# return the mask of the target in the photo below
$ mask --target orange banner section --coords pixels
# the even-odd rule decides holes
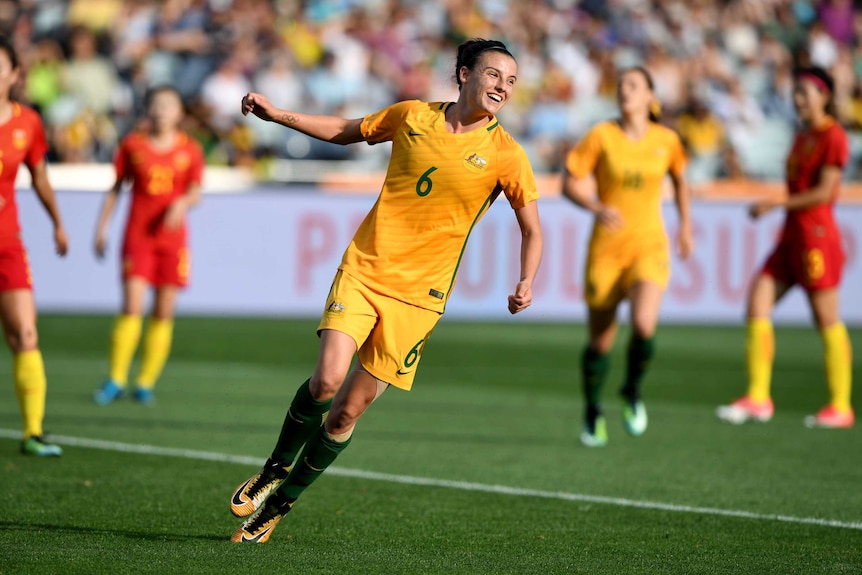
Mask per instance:
[[[721,180],[692,186],[692,192],[695,197],[711,201],[744,201],[749,199],[783,195],[787,191],[784,182],[771,182],[741,179]],[[385,172],[349,173],[331,173],[322,175],[318,185],[324,191],[330,193],[355,194],[377,194],[381,188],[385,177]],[[543,174],[537,176],[537,186],[542,197],[558,197],[561,192],[561,176],[557,174]],[[851,203],[862,203],[862,182],[856,181],[842,184],[840,201]]]

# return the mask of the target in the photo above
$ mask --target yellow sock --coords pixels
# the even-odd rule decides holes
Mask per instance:
[[[830,405],[839,411],[845,412],[851,409],[850,401],[852,382],[852,352],[851,343],[845,326],[841,321],[825,329],[821,333],[824,345],[824,360],[827,383],[830,395]]]
[[[116,320],[111,339],[109,358],[110,364],[110,378],[121,387],[125,387],[131,363],[140,339],[142,324],[142,317],[135,315],[119,315]]]
[[[173,321],[151,318],[148,323],[147,330],[144,338],[143,353],[137,384],[140,388],[152,389],[160,375],[170,353],[173,329]]]
[[[770,399],[770,389],[772,369],[774,354],[774,334],[772,322],[769,318],[754,318],[748,320],[746,348],[747,358],[747,366],[749,382],[747,395],[754,401],[764,401]]]
[[[41,436],[43,432],[42,425],[45,410],[46,392],[47,384],[42,355],[39,350],[18,353],[13,355],[13,372],[15,389],[21,410],[24,427],[24,437]]]

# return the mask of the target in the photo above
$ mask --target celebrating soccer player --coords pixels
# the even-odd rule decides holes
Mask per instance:
[[[427,341],[449,299],[465,244],[474,226],[502,191],[514,211],[521,230],[521,272],[513,294],[508,297],[508,311],[518,314],[532,303],[532,285],[541,259],[542,239],[538,216],[536,182],[525,152],[498,123],[495,115],[513,95],[518,64],[503,44],[497,41],[469,40],[459,47],[454,75],[460,91],[457,102],[404,101],[359,119],[307,115],[278,109],[264,96],[252,92],[242,99],[242,111],[294,129],[319,139],[340,144],[393,142],[392,154],[382,191],[345,252],[326,302],[319,327],[320,351],[314,374],[300,386],[287,412],[275,449],[261,470],[236,488],[229,506],[237,517],[251,516],[233,533],[233,542],[265,542],[303,491],[327,468],[350,441],[356,422],[369,406],[390,385],[409,391]],[[350,364],[357,351],[359,360],[351,371]]]
[[[785,208],[785,223],[778,244],[755,279],[749,294],[747,316],[747,347],[748,389],[745,396],[717,410],[718,418],[733,423],[741,423],[751,420],[765,422],[770,420],[774,411],[770,390],[774,345],[774,334],[770,316],[774,307],[794,285],[799,284],[806,292],[815,322],[823,340],[826,375],[830,398],[829,404],[804,420],[809,427],[850,428],[854,422],[854,413],[851,407],[851,343],[846,329],[839,316],[839,290],[844,258],[840,232],[833,215],[833,207],[838,197],[842,170],[848,161],[849,147],[847,136],[832,114],[833,79],[824,69],[814,67],[797,70],[795,75],[794,104],[803,126],[796,137],[786,163],[787,197],[779,200],[765,200],[753,204],[749,210],[751,217],[757,218],[776,208]]]
[[[585,296],[588,307],[589,342],[582,356],[583,387],[586,403],[585,423],[580,442],[589,447],[603,447],[608,441],[606,422],[601,410],[601,390],[609,368],[608,357],[617,332],[616,308],[627,297],[631,306],[631,338],[629,344],[625,379],[620,391],[624,405],[624,427],[631,435],[638,436],[646,432],[647,414],[641,396],[641,383],[654,352],[654,337],[662,295],[670,276],[670,250],[661,215],[661,195],[664,176],[669,173],[674,187],[679,224],[676,242],[679,256],[686,259],[694,247],[690,223],[688,188],[684,176],[685,158],[682,145],[676,133],[658,123],[659,109],[654,95],[652,79],[646,70],[638,67],[623,72],[618,82],[619,120],[597,124],[567,156],[563,190],[565,196],[595,216],[585,269]],[[595,178],[598,196],[593,195],[591,175]]]
[[[154,304],[144,337],[141,365],[132,398],[143,404],[154,403],[153,389],[169,355],[172,340],[174,307],[178,291],[187,285],[190,268],[190,255],[187,245],[186,212],[199,201],[202,179],[203,153],[196,141],[179,129],[184,113],[181,97],[175,88],[165,86],[152,89],[147,97],[147,115],[143,130],[130,134],[122,141],[115,158],[116,182],[106,195],[96,229],[95,250],[98,257],[103,257],[106,249],[108,223],[124,181],[132,181],[132,199],[122,250],[123,308],[115,323],[110,344],[110,376],[94,394],[95,403],[105,406],[125,395],[130,365],[141,335],[144,300],[149,285],[155,288]]]
[[[0,37],[0,319],[7,342],[13,354],[13,376],[16,394],[20,405],[24,426],[24,439],[21,448],[23,454],[42,456],[58,456],[62,454],[61,447],[44,442],[42,425],[45,409],[47,383],[43,360],[38,344],[35,307],[31,277],[26,251],[21,239],[15,195],[15,183],[19,166],[23,162],[31,173],[33,187],[54,225],[54,240],[57,253],[64,257],[68,248],[68,241],[47,174],[45,155],[48,149],[41,121],[36,112],[12,100],[10,95],[12,88],[19,79],[20,70],[15,50],[7,37]]]

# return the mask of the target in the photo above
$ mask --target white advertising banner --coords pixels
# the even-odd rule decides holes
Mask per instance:
[[[291,189],[279,191],[260,190],[241,194],[207,195],[190,216],[192,283],[179,299],[179,313],[272,316],[318,316],[344,249],[375,198],[370,196],[335,196]],[[772,247],[783,216],[776,213],[754,224],[745,215],[745,205],[733,203],[694,203],[693,218],[697,247],[694,255],[687,263],[674,259],[672,279],[661,309],[663,320],[692,323],[739,322],[743,315],[748,283]],[[104,262],[96,259],[92,250],[93,233],[102,195],[83,192],[59,192],[58,199],[72,243],[69,257],[60,260],[53,253],[51,226],[33,192],[23,190],[18,195],[24,237],[30,256],[37,303],[41,311],[88,312],[115,312],[120,306],[120,274],[119,249],[128,201],[121,202],[113,223],[109,252]],[[475,229],[464,256],[456,287],[447,308],[447,317],[497,319],[508,317],[506,298],[517,282],[520,243],[516,219],[502,196]],[[585,316],[582,282],[586,243],[592,221],[586,214],[561,199],[541,200],[540,209],[545,239],[545,254],[531,309],[518,316],[522,320],[581,321]],[[862,205],[840,205],[836,211],[845,239],[847,257],[841,299],[842,315],[847,323],[862,324],[862,264],[858,248],[862,229]],[[811,320],[804,294],[797,289],[778,305],[775,320],[802,324]],[[677,221],[672,204],[665,207],[665,219],[671,232]]]

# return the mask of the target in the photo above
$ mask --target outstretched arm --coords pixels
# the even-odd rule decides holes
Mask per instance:
[[[532,287],[542,258],[543,240],[538,211],[537,202],[532,200],[525,206],[516,210],[515,213],[521,232],[520,276],[514,294],[508,296],[508,308],[511,314],[515,314],[529,307],[532,301]]]
[[[49,181],[47,174],[46,162],[42,160],[34,166],[30,167],[30,171],[32,180],[32,184],[41,202],[53,223],[54,229],[54,237],[56,252],[61,256],[65,256],[68,250],[68,240],[57,205],[54,191]]]
[[[683,260],[687,259],[694,249],[694,242],[691,224],[690,205],[690,191],[686,180],[684,174],[676,175],[672,172],[670,173],[674,188],[674,197],[679,219],[679,227],[676,240],[677,242],[677,252]]]
[[[120,191],[122,186],[122,178],[117,178],[114,184],[108,191],[103,202],[96,228],[96,232],[94,246],[94,250],[98,258],[104,257],[107,243],[107,228]]]
[[[320,140],[343,145],[365,141],[360,129],[361,119],[345,119],[333,116],[315,115],[304,114],[280,109],[273,105],[264,95],[256,93],[249,93],[242,99],[242,112],[244,116],[250,113],[266,121],[275,122]]]

